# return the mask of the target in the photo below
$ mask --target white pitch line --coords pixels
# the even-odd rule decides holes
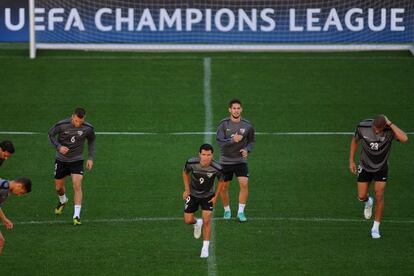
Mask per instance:
[[[204,141],[207,143],[211,144],[212,142],[212,135],[215,133],[212,130],[213,116],[211,100],[211,58],[207,57],[205,58],[204,59],[204,100],[205,114],[204,137]]]
[[[207,56],[204,60],[204,103],[205,111],[204,142],[211,144],[214,132],[212,134],[213,115],[211,99],[211,58]],[[215,224],[213,220],[211,222],[211,231],[209,251],[209,256],[207,261],[208,267],[208,275],[213,276],[217,275],[217,266],[215,254]],[[214,209],[211,215],[214,216]]]
[[[277,221],[300,222],[321,223],[328,222],[326,223],[335,222],[353,223],[360,222],[371,222],[361,218],[362,219],[344,218],[316,217],[249,217],[249,221]],[[133,217],[131,218],[100,219],[83,219],[82,221],[85,223],[113,223],[156,222],[182,221],[182,217]],[[71,220],[31,220],[29,221],[15,221],[13,225],[36,225],[59,224],[71,224]],[[398,224],[414,224],[414,220],[412,219],[405,220],[391,219],[386,219],[382,220],[383,223]],[[213,221],[224,221],[224,218],[218,217],[213,219]]]

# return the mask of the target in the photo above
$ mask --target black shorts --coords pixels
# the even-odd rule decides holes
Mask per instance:
[[[232,165],[221,164],[223,171],[223,175],[224,181],[231,181],[233,178],[234,173],[237,177],[249,177],[249,175],[247,163],[240,163],[238,164],[230,164]]]
[[[83,165],[83,160],[72,162],[64,162],[57,160],[55,160],[55,167],[54,178],[57,179],[62,179],[72,174],[78,174],[83,175],[84,170]]]
[[[213,209],[213,203],[209,201],[215,196],[213,195],[209,196],[211,197],[204,198],[200,198],[189,195],[185,201],[184,212],[187,213],[195,213],[199,208],[201,205],[201,209],[207,211],[212,211]]]
[[[379,181],[386,182],[388,178],[388,165],[386,165],[378,171],[376,172],[368,172],[359,165],[358,168],[358,176],[357,181],[360,182],[364,182]]]

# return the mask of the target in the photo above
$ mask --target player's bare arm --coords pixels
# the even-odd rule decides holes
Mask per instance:
[[[1,208],[0,209],[0,219],[3,223],[7,229],[11,229],[13,228],[13,224],[5,215]]]
[[[183,197],[184,201],[190,194],[190,174],[185,171],[184,170],[182,174],[183,178],[184,188]]]
[[[404,143],[408,142],[408,138],[407,134],[396,125],[389,120],[386,116],[384,116],[386,120],[386,124],[393,132],[395,136],[400,142]]]
[[[349,168],[351,173],[356,174],[357,168],[356,169],[355,159],[355,155],[358,148],[358,142],[356,138],[354,137],[353,136],[351,143],[350,149],[349,164]]]
[[[216,189],[214,197],[208,202],[214,203],[213,204],[214,207],[215,205],[217,200],[223,188],[224,182],[225,181],[219,181],[217,185],[217,189]]]

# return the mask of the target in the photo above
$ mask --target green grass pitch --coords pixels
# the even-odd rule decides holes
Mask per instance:
[[[189,54],[90,53],[76,52],[40,52],[37,60],[29,60],[25,50],[0,50],[0,72],[1,132],[37,132],[31,135],[0,134],[0,139],[13,139],[17,153],[0,168],[0,177],[9,178],[26,175],[33,179],[33,193],[20,198],[10,197],[2,209],[15,224],[14,230],[0,229],[7,241],[0,261],[1,275],[336,275],[412,275],[414,268],[414,230],[413,140],[405,145],[394,143],[390,160],[390,178],[385,194],[385,210],[380,240],[372,240],[370,236],[371,221],[362,219],[362,204],[357,201],[355,177],[348,172],[348,158],[351,135],[258,135],[254,151],[249,158],[250,177],[250,195],[246,210],[249,221],[243,224],[219,219],[223,214],[221,202],[216,206],[214,226],[214,260],[200,260],[201,241],[192,239],[192,228],[182,221],[183,208],[181,170],[187,158],[195,155],[204,138],[202,134],[174,135],[175,132],[201,132],[205,131],[204,88],[204,57],[211,57],[211,95],[214,130],[220,120],[227,115],[227,101],[236,96],[244,102],[244,116],[252,122],[258,132],[353,132],[358,121],[383,112],[406,132],[414,132],[414,58],[405,52],[343,53]],[[156,134],[138,135],[98,135],[94,170],[85,174],[82,214],[83,226],[71,226],[73,204],[69,204],[61,217],[55,217],[53,210],[57,201],[53,183],[54,151],[47,140],[47,131],[57,121],[69,115],[78,104],[86,108],[88,121],[93,124],[97,132],[143,132]],[[238,183],[232,182],[231,187],[231,206],[234,213],[237,208]],[[72,200],[71,181],[67,181],[68,194]]]

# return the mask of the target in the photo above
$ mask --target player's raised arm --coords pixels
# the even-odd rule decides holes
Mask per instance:
[[[386,120],[386,125],[392,130],[394,134],[396,139],[401,142],[404,143],[408,142],[408,138],[407,134],[396,125],[391,122],[386,116],[384,116]]]

